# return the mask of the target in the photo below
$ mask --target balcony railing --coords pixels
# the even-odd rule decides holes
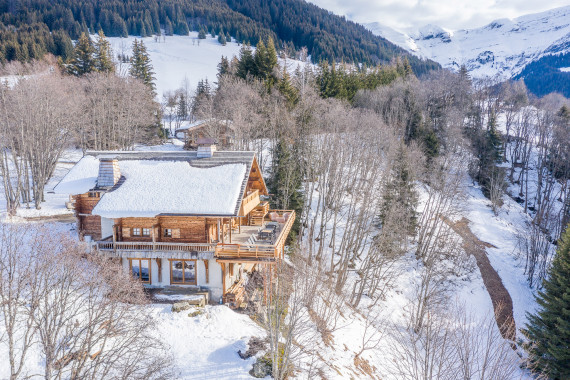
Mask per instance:
[[[216,245],[215,243],[181,243],[159,242],[120,242],[106,241],[102,241],[96,242],[97,249],[103,251],[129,250],[132,251],[164,251],[171,252],[169,251],[182,252],[214,252]]]
[[[259,193],[259,189],[258,191],[257,189],[252,191],[243,198],[241,209],[242,207],[241,213],[242,215],[246,215],[250,213],[260,202]]]
[[[281,258],[285,243],[295,219],[295,212],[292,210],[270,210],[269,215],[276,212],[279,218],[283,218],[285,213],[289,213],[289,217],[284,223],[280,224],[280,229],[279,234],[273,244],[247,244],[197,243],[152,242],[118,242],[110,240],[104,240],[96,242],[96,249],[109,254],[122,257],[122,253],[131,251],[135,252],[145,252],[145,256],[152,256],[152,252],[161,253],[160,257],[165,255],[163,253],[173,253],[172,258],[176,258],[176,253],[190,253],[211,252],[217,259],[233,260],[237,259],[266,261]]]

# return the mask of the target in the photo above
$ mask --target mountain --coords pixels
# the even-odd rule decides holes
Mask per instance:
[[[387,63],[398,57],[406,57],[417,75],[440,67],[437,63],[416,57],[386,39],[374,34],[363,26],[302,0],[0,0],[0,62],[14,60],[25,61],[40,58],[48,52],[65,57],[69,52],[69,39],[77,39],[82,32],[94,33],[101,29],[108,37],[126,37],[130,35],[145,37],[160,33],[186,35],[191,31],[203,30],[211,34],[228,33],[239,41],[255,45],[262,38],[272,37],[279,48],[290,54],[306,46],[311,59],[316,63],[322,60],[369,64]]]
[[[562,71],[559,68],[570,67],[570,62],[566,59],[551,60],[547,63],[539,63],[551,56],[562,56],[570,51],[570,5],[540,13],[527,15],[513,19],[502,19],[496,20],[483,27],[466,30],[450,31],[436,25],[428,25],[418,30],[406,33],[399,32],[376,23],[365,25],[374,33],[388,39],[417,56],[434,60],[444,67],[457,70],[461,65],[465,65],[473,77],[498,76],[504,79],[515,77],[529,79],[529,82],[540,82],[540,76],[547,70],[552,73],[553,64],[557,64],[555,78],[566,82],[563,87],[567,89],[570,82],[570,73]],[[550,83],[549,88],[559,90],[555,83]],[[532,70],[524,70],[532,63],[536,64]],[[533,92],[543,94],[535,85]],[[565,92],[567,97],[570,93]]]

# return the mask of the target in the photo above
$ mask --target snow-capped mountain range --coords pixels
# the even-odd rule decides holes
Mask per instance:
[[[570,52],[570,5],[540,13],[522,16],[514,19],[500,19],[480,28],[466,30],[450,31],[436,25],[428,25],[416,31],[400,32],[378,23],[373,23],[365,25],[373,32],[419,56],[429,58],[438,62],[444,67],[457,70],[463,63],[474,77],[494,76],[498,75],[504,78],[514,77],[529,63],[537,60],[544,56]]]

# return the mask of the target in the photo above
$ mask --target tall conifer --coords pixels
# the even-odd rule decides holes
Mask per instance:
[[[154,80],[155,80],[153,68],[150,59],[143,41],[138,41],[136,38],[133,43],[131,60],[130,75],[135,78],[139,79],[148,86],[154,91],[155,87]]]
[[[525,347],[529,354],[529,367],[538,374],[545,375],[552,379],[570,379],[570,225],[568,225],[565,232],[561,237],[556,255],[553,260],[548,279],[543,281],[543,290],[538,292],[536,299],[540,309],[535,314],[527,314],[528,324],[523,332],[529,340]]]
[[[112,52],[111,47],[109,42],[106,38],[102,30],[100,30],[98,34],[98,39],[95,45],[95,51],[94,55],[95,63],[95,70],[100,72],[111,73],[115,72],[115,66],[112,59]]]
[[[94,55],[95,49],[88,35],[84,33],[82,33],[75,47],[70,61],[67,66],[67,72],[73,75],[80,76],[96,70]]]

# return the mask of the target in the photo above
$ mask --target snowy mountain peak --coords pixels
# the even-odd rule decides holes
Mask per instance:
[[[513,77],[520,73],[526,65],[544,56],[570,52],[570,5],[544,12],[522,16],[514,19],[499,19],[479,28],[451,32],[439,26],[427,25],[414,32],[402,33],[375,23],[366,25],[371,31],[383,37],[417,55],[435,60],[445,67],[457,70],[461,65],[465,65],[474,77],[499,76],[506,79]]]
[[[445,43],[451,41],[452,33],[439,26],[431,24],[428,24],[418,30],[417,33],[412,33],[411,37],[416,40],[425,40],[438,39]]]

